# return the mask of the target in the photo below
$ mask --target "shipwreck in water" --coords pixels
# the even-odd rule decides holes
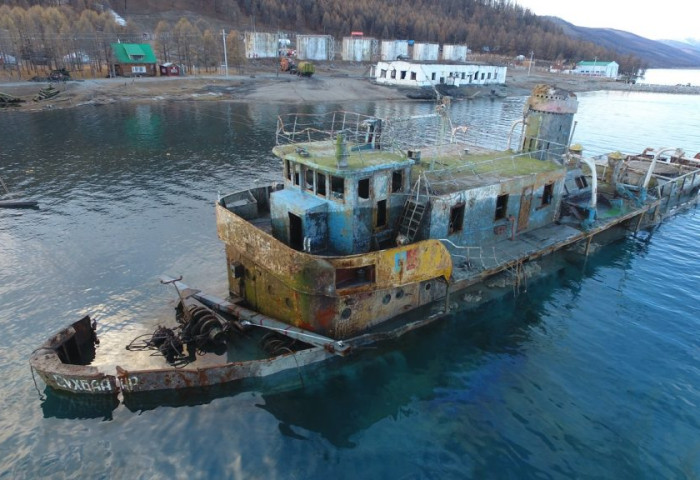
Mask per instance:
[[[131,344],[121,363],[110,368],[92,366],[99,351],[95,326],[87,316],[48,339],[31,357],[32,369],[53,389],[86,394],[134,395],[142,392],[205,387],[292,370],[334,358],[359,354],[359,348],[416,329],[441,317],[450,309],[450,296],[500,275],[521,281],[541,257],[568,248],[587,254],[591,246],[656,224],[680,208],[697,204],[700,185],[700,161],[675,148],[645,149],[639,153],[587,157],[579,146],[570,144],[578,102],[575,94],[540,84],[527,100],[522,120],[513,126],[505,148],[492,148],[493,140],[472,127],[454,125],[449,118],[449,101],[445,98],[429,116],[384,119],[345,112],[318,115],[291,115],[278,118],[274,154],[281,159],[281,177],[278,183],[223,195],[216,204],[218,234],[226,248],[229,297],[223,300],[190,288],[177,279],[162,279],[176,286],[180,301],[175,327],[163,327],[139,344]]]

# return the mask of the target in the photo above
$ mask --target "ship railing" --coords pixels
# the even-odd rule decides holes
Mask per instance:
[[[473,263],[478,263],[478,264],[482,270],[490,269],[498,267],[501,263],[497,258],[495,245],[489,249],[481,246],[473,246],[459,245],[448,239],[441,238],[440,241],[446,244],[453,249],[458,250],[464,254],[460,254],[450,251],[451,256],[464,259],[468,269],[473,269],[478,266]]]
[[[342,134],[347,142],[362,144],[371,140],[374,132],[371,126],[382,119],[352,112],[337,111],[318,114],[292,113],[277,116],[276,141],[277,145],[304,143],[313,142],[335,140],[338,134]]]

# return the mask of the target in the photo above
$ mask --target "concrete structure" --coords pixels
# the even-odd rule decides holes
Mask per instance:
[[[408,54],[409,40],[381,40],[381,55],[380,57],[382,61],[391,61],[399,59],[408,59]]]
[[[448,44],[442,46],[442,60],[449,62],[466,62],[467,60],[468,49],[466,45],[446,45]]]
[[[279,48],[279,34],[275,33],[253,32],[245,32],[245,37],[244,41],[245,47],[245,54],[247,58],[275,58],[278,56]]]
[[[416,61],[437,61],[439,57],[439,44],[429,43],[415,43],[413,47],[412,59]]]
[[[367,37],[354,36],[352,37],[344,37],[342,47],[342,59],[346,61],[367,62],[373,61],[378,53],[378,42],[375,38]]]
[[[414,86],[427,86],[439,84],[445,84],[458,86],[475,85],[504,84],[506,77],[506,67],[479,65],[468,65],[425,63],[420,63],[404,61],[393,61],[391,62],[378,62],[372,74],[377,83],[389,85]]]
[[[593,61],[580,61],[572,72],[577,74],[613,78],[617,78],[620,65],[613,61],[599,61],[595,60]]]
[[[329,35],[296,35],[296,44],[297,58],[300,60],[314,60],[318,61],[333,60],[335,56],[335,43],[333,37]]]

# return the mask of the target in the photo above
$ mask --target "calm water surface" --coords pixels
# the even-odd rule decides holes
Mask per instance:
[[[697,478],[700,473],[700,225],[696,209],[683,213],[649,233],[618,242],[584,260],[575,258],[562,270],[528,286],[527,292],[471,311],[461,311],[396,343],[372,350],[353,363],[303,373],[303,388],[298,375],[191,399],[145,399],[137,405],[94,404],[35,388],[28,364],[29,355],[49,334],[87,313],[98,317],[104,355],[119,356],[124,345],[107,345],[112,338],[132,338],[158,323],[173,323],[174,292],[158,284],[158,274],[184,275],[188,283],[221,296],[226,293],[224,248],[216,236],[213,204],[219,191],[229,191],[276,179],[282,167],[270,153],[276,116],[293,107],[261,104],[172,103],[92,107],[30,115],[0,111],[0,174],[9,187],[41,201],[41,210],[0,210],[0,379],[0,478],[436,478]],[[589,152],[638,151],[648,146],[681,146],[693,154],[700,151],[700,97],[609,92],[582,94],[575,139]],[[521,112],[524,98],[454,103],[452,112],[463,121],[504,137]],[[379,115],[425,113],[433,107],[427,103],[374,103],[304,106],[307,111],[350,109]]]

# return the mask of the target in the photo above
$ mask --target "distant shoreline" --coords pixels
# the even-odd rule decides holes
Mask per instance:
[[[406,87],[383,86],[375,83],[368,77],[369,65],[320,65],[312,78],[302,78],[279,72],[270,72],[271,67],[248,69],[244,74],[177,77],[124,78],[74,80],[53,85],[61,91],[56,97],[36,102],[32,100],[42,88],[46,87],[46,82],[0,82],[0,92],[22,98],[26,101],[18,107],[8,107],[0,110],[34,111],[90,105],[99,105],[128,102],[188,101],[211,101],[287,103],[343,102],[369,100],[410,100],[406,95]],[[679,94],[700,94],[700,86],[676,86],[641,84],[629,84],[608,79],[539,71],[529,72],[523,69],[511,68],[508,72],[505,84],[468,87],[487,96],[493,89],[497,89],[499,96],[527,96],[535,85],[544,83],[574,92],[603,91],[645,92]]]

